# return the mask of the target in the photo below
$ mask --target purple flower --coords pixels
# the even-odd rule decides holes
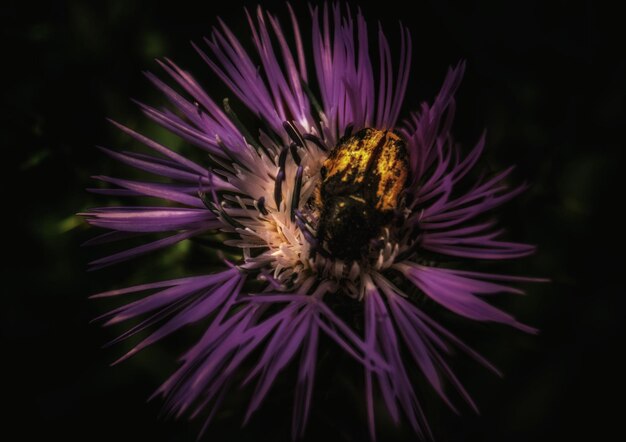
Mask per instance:
[[[311,8],[313,58],[308,57],[296,17],[289,6],[293,38],[290,42],[277,18],[259,8],[256,16],[248,15],[255,51],[250,55],[222,21],[196,51],[239,100],[258,120],[257,130],[244,126],[227,100],[219,106],[188,73],[168,59],[158,62],[169,78],[169,85],[149,72],[146,77],[171,101],[171,110],[138,105],[150,119],[208,154],[211,166],[201,165],[117,122],[112,124],[155,152],[151,155],[102,149],[120,162],[170,180],[166,183],[96,177],[115,187],[97,191],[106,195],[155,197],[161,205],[97,208],[84,214],[89,224],[111,230],[91,242],[106,242],[140,234],[171,231],[171,235],[92,262],[94,269],[114,264],[193,238],[220,231],[226,245],[239,251],[236,262],[224,261],[223,272],[153,283],[97,294],[98,298],[145,292],[145,296],[105,314],[106,325],[143,317],[116,342],[149,328],[153,331],[120,359],[127,358],[186,325],[209,318],[203,337],[183,355],[180,367],[154,394],[166,396],[166,407],[174,415],[207,413],[206,425],[246,363],[254,363],[244,382],[257,382],[245,416],[246,421],[261,404],[278,375],[295,358],[298,365],[292,437],[302,437],[312,402],[319,337],[324,334],[364,367],[369,431],[375,437],[374,397],[380,395],[396,424],[403,413],[420,438],[432,437],[409,375],[419,370],[449,407],[456,408],[443,385],[449,382],[473,408],[477,408],[445,359],[453,346],[459,348],[496,373],[496,369],[417,306],[414,300],[426,297],[454,313],[473,320],[506,324],[527,332],[535,331],[485,300],[494,293],[523,293],[508,284],[535,279],[459,270],[454,259],[500,260],[528,256],[535,247],[501,240],[493,222],[484,222],[480,216],[523,192],[523,186],[508,190],[504,183],[511,170],[468,184],[467,176],[482,155],[484,136],[465,157],[449,134],[455,111],[454,96],[464,72],[464,62],[449,70],[437,98],[403,121],[398,120],[409,77],[412,47],[408,29],[401,27],[401,42],[396,62],[382,29],[377,32],[377,65],[373,64],[367,26],[363,16],[324,6]],[[406,179],[384,221],[353,217],[354,223],[327,215],[325,169],[329,154],[347,143],[356,143],[366,127],[379,136],[399,141],[407,156],[393,167],[406,167]],[[338,239],[322,233],[321,224],[363,239],[350,244],[355,256],[346,257],[328,245]],[[336,311],[337,300],[352,303],[364,313],[352,319]],[[378,216],[384,213],[351,189],[346,196]],[[374,176],[370,165],[358,171],[366,181]],[[436,257],[445,257],[446,266],[434,264]],[[344,173],[343,182],[360,179]],[[384,167],[376,179],[389,178]],[[374,233],[368,236],[358,229],[366,228]],[[381,140],[375,149],[387,149]],[[373,152],[367,164],[377,160]]]

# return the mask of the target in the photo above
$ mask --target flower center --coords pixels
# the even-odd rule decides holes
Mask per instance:
[[[365,128],[353,135],[344,137],[331,152],[321,168],[321,182],[315,197],[314,204],[320,214],[317,233],[317,238],[321,247],[326,249],[332,257],[347,260],[357,260],[367,254],[371,243],[394,218],[401,215],[402,195],[408,176],[409,166],[404,141],[393,132],[371,128]]]

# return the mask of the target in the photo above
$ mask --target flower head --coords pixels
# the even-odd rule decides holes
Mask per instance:
[[[485,141],[484,136],[465,157],[450,134],[455,108],[454,96],[463,75],[464,63],[450,69],[435,100],[398,122],[411,66],[411,38],[404,26],[396,63],[382,28],[377,32],[378,64],[374,64],[364,16],[324,6],[311,8],[313,58],[309,60],[295,15],[289,6],[293,38],[289,41],[278,19],[259,8],[255,16],[247,14],[255,50],[250,55],[222,21],[197,52],[239,100],[217,104],[189,73],[168,60],[158,62],[170,79],[168,84],[149,72],[147,76],[173,105],[163,110],[140,103],[141,110],[155,122],[207,153],[210,166],[199,164],[119,123],[114,125],[155,152],[151,155],[105,150],[112,158],[170,181],[165,183],[97,177],[116,188],[99,191],[107,195],[155,197],[161,205],[98,208],[84,214],[90,224],[110,230],[94,242],[116,240],[129,235],[171,231],[171,235],[92,262],[93,268],[105,267],[192,238],[221,232],[224,247],[237,249],[237,260],[224,260],[224,269],[216,273],[150,283],[95,295],[104,298],[146,291],[147,295],[105,314],[110,325],[138,317],[145,318],[118,339],[124,339],[152,326],[152,332],[120,359],[126,358],[185,326],[208,318],[208,326],[200,340],[183,354],[181,367],[156,391],[167,398],[166,406],[174,415],[196,415],[208,409],[207,425],[245,362],[254,361],[244,382],[257,381],[245,417],[246,421],[260,405],[278,375],[297,355],[298,367],[292,436],[303,435],[312,400],[319,337],[324,334],[364,367],[369,428],[374,438],[374,397],[379,393],[395,423],[403,413],[419,436],[431,435],[408,373],[419,369],[441,398],[454,409],[443,383],[450,382],[472,407],[476,407],[445,359],[451,347],[458,347],[489,368],[498,371],[418,307],[415,299],[426,298],[467,319],[504,323],[530,333],[534,330],[484,300],[486,294],[522,292],[508,284],[529,279],[460,269],[453,259],[503,260],[532,254],[533,246],[501,240],[494,223],[480,217],[521,192],[524,186],[510,190],[503,183],[511,169],[467,186],[468,174],[480,157]],[[242,104],[257,118],[257,128],[245,127],[233,109]],[[338,302],[351,302],[364,314],[348,319],[334,309]],[[437,264],[437,257],[445,257],[446,266]]]

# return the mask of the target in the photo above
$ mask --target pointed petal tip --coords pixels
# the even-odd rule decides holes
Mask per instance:
[[[133,348],[128,352],[121,357],[109,364],[112,368],[113,367],[135,355],[138,351],[137,349]]]
[[[146,400],[146,402],[149,402],[155,399],[160,396],[163,397],[165,394],[165,392],[162,385],[149,396]]]
[[[526,333],[534,335],[538,335],[541,331],[539,329],[516,321],[515,323],[511,324],[514,327]]]
[[[457,72],[458,72],[458,75],[463,76],[467,65],[467,60],[464,58],[460,58],[456,65],[452,69]]]

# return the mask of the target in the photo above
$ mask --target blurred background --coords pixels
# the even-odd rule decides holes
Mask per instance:
[[[624,289],[617,272],[623,272],[619,210],[624,200],[621,183],[626,66],[623,48],[613,51],[618,23],[592,2],[528,1],[511,3],[486,0],[455,5],[440,1],[417,1],[415,14],[404,9],[403,2],[387,1],[361,5],[373,31],[379,19],[395,47],[398,18],[411,29],[414,45],[413,71],[405,102],[406,112],[436,94],[448,66],[466,58],[467,72],[459,95],[455,137],[469,149],[487,127],[487,151],[480,165],[487,172],[517,164],[511,183],[529,182],[532,188],[499,212],[511,238],[540,245],[537,255],[520,261],[490,266],[493,271],[549,277],[552,284],[526,286],[528,296],[500,300],[499,304],[542,332],[535,337],[494,325],[468,324],[450,317],[437,317],[506,373],[502,380],[462,356],[451,362],[482,411],[478,417],[459,401],[460,417],[448,410],[424,383],[417,386],[437,440],[513,441],[571,437],[599,440],[621,426],[622,410],[607,403],[624,401],[622,365],[616,359],[623,350]],[[182,0],[160,4],[140,0],[64,1],[40,3],[8,1],[1,6],[4,81],[2,87],[2,154],[9,171],[2,174],[4,233],[3,293],[0,311],[4,408],[2,431],[18,430],[18,440],[44,439],[192,441],[197,435],[202,422],[159,418],[161,401],[145,401],[176,366],[175,360],[201,331],[202,325],[177,335],[118,366],[109,367],[133,342],[101,349],[123,329],[104,329],[89,321],[118,304],[87,300],[89,294],[133,284],[204,272],[215,264],[205,250],[188,243],[102,271],[87,273],[87,263],[114,249],[81,247],[81,243],[98,234],[73,214],[89,208],[121,202],[88,193],[84,188],[98,186],[90,175],[142,176],[99,153],[95,145],[124,149],[141,149],[104,120],[109,116],[201,161],[197,150],[145,120],[130,99],[136,98],[156,106],[164,102],[140,72],[148,69],[160,74],[155,57],[169,57],[194,74],[216,100],[229,94],[198,57],[188,41],[200,42],[221,16],[246,44],[250,43],[243,7],[255,8],[257,1],[197,2]],[[362,372],[348,360],[330,357],[321,362],[306,440],[367,440]],[[206,435],[206,440],[281,441],[290,437],[293,373],[287,373],[274,387],[265,404],[246,428],[239,428],[250,389],[234,390]],[[406,422],[397,430],[383,411],[377,421],[380,440],[415,440]],[[304,2],[293,1],[305,36],[309,31],[308,11]],[[288,17],[284,2],[261,1],[285,21]]]

